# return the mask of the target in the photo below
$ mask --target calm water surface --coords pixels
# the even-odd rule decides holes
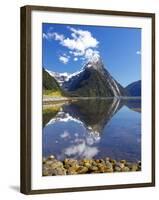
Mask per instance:
[[[100,159],[101,158],[110,157],[117,160],[124,159],[132,162],[141,160],[141,100],[139,99],[128,100],[112,99],[91,99],[87,100],[80,100],[69,103],[68,102],[61,104],[54,103],[45,107],[44,106],[43,121],[43,156],[55,155],[57,159],[62,160],[66,158],[73,158],[77,159],[90,158]]]

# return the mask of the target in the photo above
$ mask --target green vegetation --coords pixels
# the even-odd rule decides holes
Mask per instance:
[[[48,90],[43,90],[43,95],[50,97],[62,97],[63,95],[63,93],[62,92],[57,90],[58,91]]]
[[[51,97],[58,97],[65,96],[64,93],[60,87],[57,81],[43,68],[43,95],[45,95]]]
[[[56,115],[59,111],[61,107],[61,105],[53,105],[51,106],[43,106],[43,126],[45,126],[49,121],[51,119],[56,116]]]

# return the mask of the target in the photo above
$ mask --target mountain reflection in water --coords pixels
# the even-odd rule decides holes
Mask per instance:
[[[113,99],[95,99],[79,100],[69,103],[68,102],[61,105],[56,104],[47,106],[48,112],[44,112],[46,108],[44,106],[43,119],[44,124],[43,133],[43,156],[47,156],[52,154],[56,156],[58,159],[62,160],[66,158],[73,158],[77,159],[90,158],[94,158],[98,159],[106,157],[110,157],[117,160],[124,159],[131,161],[136,161],[141,159],[141,100],[139,99],[123,100],[115,98]],[[51,111],[53,107],[56,107],[56,112]]]

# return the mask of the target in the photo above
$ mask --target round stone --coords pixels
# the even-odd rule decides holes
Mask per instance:
[[[124,163],[117,162],[116,165],[117,166],[121,168],[123,168],[125,166]]]
[[[121,168],[117,166],[115,166],[114,171],[116,172],[120,172],[121,170]]]
[[[126,160],[121,160],[120,163],[123,163],[125,165],[126,164]]]
[[[51,155],[47,158],[50,160],[56,159],[55,158],[55,156],[53,155]]]
[[[80,166],[77,171],[78,174],[83,174],[87,172],[88,172],[88,168],[83,166]]]
[[[127,167],[124,167],[120,170],[123,172],[129,172],[131,170]]]

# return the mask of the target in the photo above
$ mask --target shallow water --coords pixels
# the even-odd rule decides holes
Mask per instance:
[[[141,160],[141,100],[139,99],[124,100],[113,98],[115,99],[95,99],[79,100],[69,103],[65,103],[59,106],[57,112],[51,111],[55,106],[57,109],[57,104],[48,105],[50,109],[49,113],[44,112],[43,117],[43,156],[55,155],[57,159],[62,160],[66,158],[72,158],[76,159],[91,158],[99,159],[101,158],[110,157],[117,160],[125,159],[132,162],[136,161]]]

